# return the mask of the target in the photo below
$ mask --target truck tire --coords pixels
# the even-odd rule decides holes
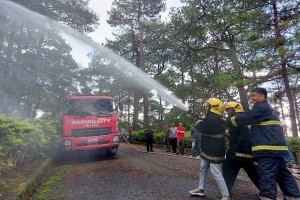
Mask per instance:
[[[54,158],[54,163],[63,163],[69,160],[70,156],[70,152],[66,152],[66,149],[65,151],[63,141],[61,141],[58,146],[57,152]]]
[[[105,150],[108,157],[109,156],[115,156],[117,154],[118,148],[119,147],[111,147],[109,148],[108,148]]]

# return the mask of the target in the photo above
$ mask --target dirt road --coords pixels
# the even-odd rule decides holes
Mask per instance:
[[[167,153],[164,149],[154,149],[154,153],[141,152],[131,148],[128,144],[122,143],[116,157],[105,157],[104,155],[86,154],[82,154],[68,161],[63,162],[56,165],[48,176],[48,180],[31,199],[55,199],[78,200],[104,200],[109,199],[128,200],[137,199],[135,200],[172,199],[176,200],[193,199],[204,199],[199,197],[191,197],[187,191],[197,188],[198,184],[200,161],[199,159],[189,159],[189,155],[183,156],[178,156],[171,153]],[[258,199],[258,191],[246,175],[241,171],[235,186],[234,199],[243,200],[241,199],[254,200]],[[205,200],[219,199],[220,194],[215,182],[210,175],[209,177]],[[139,150],[145,151],[145,147],[141,145],[133,145]]]

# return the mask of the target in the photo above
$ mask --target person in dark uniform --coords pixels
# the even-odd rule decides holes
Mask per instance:
[[[251,146],[250,130],[249,130],[248,126],[243,127],[239,127],[229,126],[229,146],[226,153],[226,158],[222,166],[223,170],[223,176],[225,180],[227,187],[231,197],[233,196],[232,189],[238,174],[241,168],[244,169],[247,174],[254,184],[259,190],[259,180],[257,170],[254,164],[252,155]],[[232,101],[225,104],[225,110],[228,114],[229,117],[233,117],[238,113],[243,113],[244,111],[241,103]]]
[[[164,135],[164,139],[166,146],[166,151],[169,152],[170,152],[171,147],[170,143],[171,131],[168,125],[169,124],[165,124]]]
[[[153,152],[153,138],[154,132],[151,128],[151,124],[150,123],[146,129],[145,128],[146,138],[146,147],[148,153],[150,151]]]
[[[128,129],[128,141],[131,145],[132,143],[132,131],[133,131],[131,127]]]
[[[277,183],[282,191],[285,199],[288,200],[300,200],[300,194],[298,186],[293,176],[286,165],[285,159],[288,149],[280,122],[275,112],[267,101],[267,90],[264,88],[256,88],[251,91],[251,99],[254,105],[251,110],[228,118],[225,121],[228,126],[235,127],[243,127],[251,124],[251,132],[252,154],[253,157],[257,163],[257,167],[259,179],[260,196],[261,200],[272,200],[276,199],[277,191]]]
[[[188,192],[192,195],[205,196],[205,190],[207,186],[207,180],[209,169],[210,169],[212,175],[217,183],[219,189],[222,196],[222,200],[230,200],[229,193],[222,172],[222,164],[225,159],[225,139],[224,137],[225,133],[225,129],[223,125],[222,117],[224,109],[224,103],[219,99],[215,98],[211,98],[207,100],[204,106],[205,112],[205,118],[197,122],[195,126],[201,133],[201,160],[199,178],[199,186],[195,189]]]

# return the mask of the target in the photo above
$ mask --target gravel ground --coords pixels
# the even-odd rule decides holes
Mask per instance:
[[[199,159],[189,159],[189,155],[185,156],[178,156],[172,153],[167,153],[164,149],[158,148],[154,148],[154,153],[143,152],[146,146],[134,144],[135,149],[126,143],[122,143],[116,156],[114,157],[107,157],[102,154],[88,153],[90,154],[83,153],[76,157],[63,162],[54,167],[49,177],[64,177],[52,185],[50,191],[44,199],[89,200],[101,199],[136,200],[144,199],[142,200],[166,199],[170,200],[201,199],[212,200],[220,198],[220,194],[216,184],[210,175],[208,179],[208,186],[205,192],[206,194],[205,198],[189,195],[188,191],[197,188],[198,184],[200,161]],[[234,194],[234,200],[254,200],[259,199],[258,195],[258,191],[243,171],[241,171],[236,182]],[[32,199],[42,199],[37,193]],[[63,173],[60,172],[56,169],[63,169]],[[282,198],[281,191],[277,195]]]

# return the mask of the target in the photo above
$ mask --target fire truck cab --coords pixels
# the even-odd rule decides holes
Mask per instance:
[[[120,141],[120,135],[118,127],[118,116],[115,101],[112,97],[106,96],[71,96],[66,99],[63,114],[63,139],[64,149],[68,151],[90,150],[103,149],[110,156],[116,155]]]

